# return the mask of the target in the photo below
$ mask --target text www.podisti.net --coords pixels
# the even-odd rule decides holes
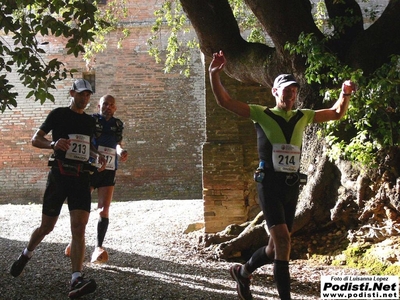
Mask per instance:
[[[337,276],[323,275],[321,278],[321,299],[385,299],[390,300],[399,299],[399,276],[351,276],[343,275]]]

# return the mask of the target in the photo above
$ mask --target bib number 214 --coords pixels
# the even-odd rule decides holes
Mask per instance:
[[[297,172],[300,166],[300,148],[294,145],[288,144],[274,144],[273,147],[272,159],[273,159],[274,170],[278,172],[283,172],[292,173]]]

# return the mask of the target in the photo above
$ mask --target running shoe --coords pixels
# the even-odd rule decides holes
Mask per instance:
[[[11,267],[10,272],[11,275],[15,277],[18,277],[22,272],[24,268],[30,259],[30,258],[22,253],[18,258],[13,264]]]
[[[96,247],[92,255],[91,262],[93,263],[97,263],[102,264],[107,262],[109,258],[108,252],[103,248],[101,247]]]
[[[236,288],[240,299],[243,300],[251,300],[253,299],[252,295],[250,291],[250,278],[247,278],[240,275],[241,264],[234,264],[230,269],[230,273],[232,277],[236,282],[237,284]]]
[[[97,285],[94,279],[86,279],[83,277],[79,277],[72,283],[71,284],[71,288],[68,297],[72,299],[75,299],[87,294],[92,293],[96,290]]]

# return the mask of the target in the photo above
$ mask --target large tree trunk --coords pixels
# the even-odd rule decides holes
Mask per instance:
[[[336,164],[331,163],[325,156],[319,157],[313,173],[310,177],[300,196],[293,231],[296,241],[292,245],[293,258],[310,256],[318,248],[332,251],[350,243],[376,243],[395,236],[400,236],[400,147],[393,147],[386,151],[378,154],[379,160],[383,162],[377,169],[373,168],[363,173],[349,162],[341,161]],[[215,235],[207,235],[207,249],[210,253],[210,257],[218,259],[226,259],[247,258],[258,247],[267,244],[269,234],[262,220],[263,216],[261,212],[254,221],[235,226],[236,231],[223,231]],[[327,238],[326,229],[336,233]],[[319,236],[327,239],[315,238],[310,242],[311,236]],[[386,257],[387,260],[397,259],[392,257]]]
[[[280,73],[293,73],[301,86],[299,97],[299,107],[318,108],[323,107],[322,98],[318,91],[324,86],[308,85],[304,73],[306,69],[305,57],[292,55],[284,49],[287,42],[295,44],[298,40],[300,33],[312,34],[320,41],[326,38],[325,33],[319,30],[314,22],[312,8],[309,0],[244,0],[257,18],[261,26],[272,41],[272,45],[246,42],[243,38],[227,0],[206,0],[202,1],[180,0],[183,8],[196,32],[202,53],[209,58],[217,51],[223,50],[227,59],[225,71],[229,76],[245,83],[256,83],[270,88],[274,79]],[[316,127],[312,127],[305,137],[303,152],[308,154],[304,163],[305,167],[312,166],[308,184],[302,191],[294,228],[296,234],[318,230],[330,226],[343,226],[353,228],[358,226],[360,216],[369,217],[375,209],[392,217],[399,214],[399,192],[394,192],[399,171],[399,163],[390,169],[380,168],[381,174],[395,174],[382,179],[371,172],[361,176],[359,171],[346,163],[332,163],[323,154],[323,145],[316,137]],[[356,0],[325,0],[330,21],[350,17],[352,22],[336,22],[327,34],[336,36],[329,43],[326,50],[336,55],[342,63],[348,65],[354,69],[362,69],[365,75],[371,74],[384,63],[390,62],[391,55],[400,53],[400,35],[395,33],[400,31],[400,23],[396,19],[400,12],[400,1],[390,0],[382,15],[371,26],[365,26],[362,11]],[[251,223],[240,236],[236,235],[225,238],[223,233],[218,237],[222,243],[217,247],[212,247],[218,257],[233,257],[246,250],[242,241],[259,241],[266,242],[266,236],[261,224]],[[383,185],[370,189],[366,186],[368,182]],[[397,156],[393,153],[387,155],[398,162]],[[374,208],[373,199],[383,204]],[[354,233],[355,239],[360,237]],[[338,86],[342,83],[332,83]]]

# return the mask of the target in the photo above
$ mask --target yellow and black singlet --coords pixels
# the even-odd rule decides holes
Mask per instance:
[[[300,164],[301,149],[304,129],[309,124],[313,122],[315,111],[308,109],[302,109],[287,111],[275,108],[270,109],[264,106],[258,105],[250,105],[250,117],[254,122],[257,133],[257,137],[258,151],[260,160],[264,161],[267,168],[273,169],[278,172],[282,172],[291,173],[298,172]]]

